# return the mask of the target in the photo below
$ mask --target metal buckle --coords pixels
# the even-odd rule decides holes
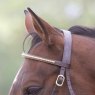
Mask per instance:
[[[64,82],[65,78],[63,75],[58,75],[56,82],[57,87],[58,86],[62,86]]]

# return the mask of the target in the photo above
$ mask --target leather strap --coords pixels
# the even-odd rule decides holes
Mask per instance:
[[[62,30],[64,34],[64,47],[63,60],[62,58],[63,65],[68,64],[69,67],[67,68],[61,67],[60,75],[61,74],[63,73],[63,75],[66,70],[66,76],[67,84],[69,91],[70,95],[75,95],[75,94],[72,87],[70,77],[70,65],[71,61],[70,63],[71,59],[71,55],[72,43],[72,39],[71,32],[66,30]],[[64,68],[64,69],[63,70],[63,68]]]
[[[57,78],[56,83],[57,86],[62,86],[65,79],[64,75],[66,70],[66,68],[69,68],[70,66],[70,62],[71,58],[70,60],[71,55],[71,51],[72,41],[71,32],[70,32],[66,30],[62,30],[62,31],[64,35],[64,46],[63,55],[62,62],[63,66],[61,67],[60,73]],[[63,65],[67,65],[68,63],[68,67],[63,67],[65,66]]]
[[[62,30],[64,34],[64,46],[63,59],[62,60],[63,64],[70,64],[71,59],[71,55],[72,43],[72,39],[71,32],[66,30]]]
[[[66,76],[67,84],[69,91],[70,95],[75,95],[74,91],[71,84],[70,75],[70,69],[67,68],[66,71]]]
[[[70,77],[70,65],[71,61],[70,63],[71,59],[71,53],[72,43],[72,39],[71,32],[66,30],[62,30],[62,31],[64,35],[64,48],[63,53],[62,64],[61,69],[56,81],[56,84],[53,90],[51,95],[56,95],[56,90],[58,87],[59,86],[63,86],[63,84],[65,79],[64,75],[65,77],[65,73],[66,75],[67,84],[69,91],[70,95],[75,95],[75,94],[72,87]]]

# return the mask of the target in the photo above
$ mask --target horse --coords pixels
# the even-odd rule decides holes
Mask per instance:
[[[33,44],[31,46],[27,53],[24,52],[23,55],[25,58],[24,62],[18,72],[14,80],[10,90],[9,95],[95,95],[95,29],[90,28],[82,26],[73,26],[67,30],[65,30],[59,29],[49,24],[44,20],[37,15],[29,8],[26,8],[28,9],[24,11],[25,13],[25,24],[29,35],[33,38],[31,43]],[[66,58],[65,64],[64,62],[63,62],[65,59]],[[67,54],[67,56],[64,55]],[[67,48],[66,50],[64,49]]]

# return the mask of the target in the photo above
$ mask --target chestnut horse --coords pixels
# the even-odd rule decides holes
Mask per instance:
[[[70,30],[72,34],[72,47],[71,60],[70,73],[71,85],[75,94],[76,95],[95,95],[95,29],[91,29],[86,27],[76,26],[74,26],[69,29]],[[51,95],[54,87],[55,86],[55,82],[60,70],[60,67],[55,65],[47,64],[45,62],[34,60],[29,59],[31,58],[25,58],[24,64],[22,64],[22,66],[18,72],[15,78],[9,93],[9,95]],[[42,19],[35,14],[29,7],[28,10],[25,10],[25,18],[26,16],[25,22],[27,30],[29,34],[29,35],[33,37],[32,44],[31,48],[29,49],[28,54],[33,55],[39,56],[40,57],[49,59],[53,60],[57,60],[61,61],[63,56],[64,48],[64,36],[60,29],[54,27],[50,25]],[[67,85],[66,80],[65,80],[62,86],[63,87],[57,87],[57,88],[54,95],[70,95]]]

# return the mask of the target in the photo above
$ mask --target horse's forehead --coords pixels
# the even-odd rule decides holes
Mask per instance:
[[[49,74],[51,72],[53,71],[53,67],[55,71],[56,67],[55,65],[55,67],[52,65],[42,62],[29,59],[26,58],[24,62],[22,70],[24,73],[24,77],[26,73],[26,75],[29,75],[27,77],[35,75],[33,76],[37,76],[38,75],[42,77],[42,75],[45,76],[43,75],[47,75],[47,70]],[[58,53],[54,53],[53,50],[48,48],[48,46],[47,46],[43,43],[39,43],[38,45],[32,48],[29,52],[30,55],[32,55],[32,54],[37,56],[49,59],[54,60],[52,59],[56,60],[59,60],[60,56]],[[59,55],[58,57],[56,56]]]
[[[29,59],[25,59],[24,65],[22,71],[24,72],[23,77],[23,78],[26,78],[27,75],[28,80],[30,77],[30,79],[34,77],[34,76],[41,77],[45,77],[51,73],[56,69],[57,69],[57,66],[55,66],[39,61],[37,61]],[[26,77],[24,77],[24,76],[25,76]]]
[[[29,54],[31,54],[41,57],[50,59],[55,60],[61,60],[62,58],[62,54],[63,54],[62,50],[61,50],[54,45],[50,46],[49,46],[45,43],[43,42],[41,42],[39,43],[32,48],[30,49]]]
[[[47,51],[48,50],[48,46],[44,44],[46,43],[43,42],[41,42],[37,44],[32,48],[30,49],[30,53],[34,54],[33,53],[35,54],[36,53],[42,53]],[[41,52],[42,51],[44,52]]]

